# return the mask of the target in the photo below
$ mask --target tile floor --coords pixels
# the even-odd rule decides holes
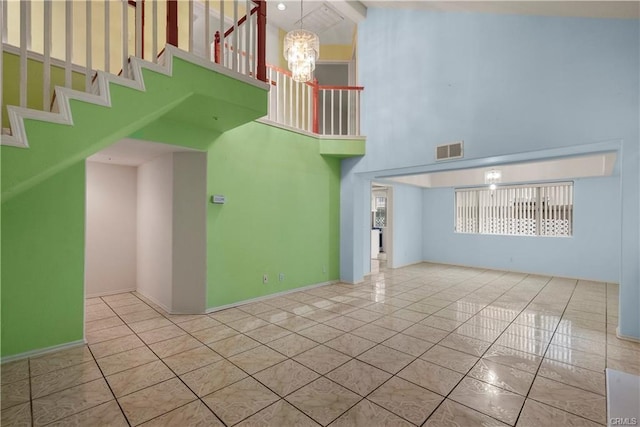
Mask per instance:
[[[131,425],[160,426],[414,426],[505,426],[593,426],[606,424],[604,367],[640,374],[640,345],[616,339],[618,285],[424,263],[396,270],[381,268],[360,285],[337,284],[306,290],[206,315],[170,315],[134,292],[86,300],[86,346],[2,365],[2,426],[26,425],[124,426]]]

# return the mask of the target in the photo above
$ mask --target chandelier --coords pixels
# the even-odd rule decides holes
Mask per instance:
[[[491,190],[495,190],[497,186],[496,185],[496,184],[501,182],[502,174],[500,170],[493,169],[489,171],[485,171],[485,184],[489,184]]]
[[[320,45],[319,37],[313,32],[302,29],[302,16],[303,12],[301,0],[300,9],[301,18],[300,19],[300,29],[290,31],[285,35],[283,50],[284,56],[288,63],[289,70],[291,71],[293,80],[299,82],[306,82],[311,80],[316,61],[319,57]]]

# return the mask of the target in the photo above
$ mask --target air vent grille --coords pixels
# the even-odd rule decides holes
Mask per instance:
[[[463,141],[459,141],[451,144],[440,145],[436,147],[436,161],[455,159],[463,157]]]

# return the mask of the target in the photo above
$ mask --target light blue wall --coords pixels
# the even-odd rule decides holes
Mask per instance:
[[[623,335],[640,337],[639,212],[639,74],[640,31],[638,20],[616,20],[434,12],[411,10],[369,8],[366,20],[358,26],[359,81],[365,88],[362,100],[362,131],[367,137],[367,156],[344,161],[342,195],[348,195],[352,203],[343,205],[341,223],[342,244],[341,267],[344,280],[358,281],[366,271],[362,237],[368,227],[366,220],[368,180],[386,176],[388,169],[414,167],[413,171],[434,166],[434,145],[460,140],[465,140],[465,159],[487,159],[488,164],[496,156],[513,155],[567,147],[579,154],[587,144],[615,140],[621,141],[622,219],[626,237],[622,240],[620,330]]]
[[[423,190],[424,222],[423,247],[423,258],[427,261],[440,262],[526,272],[533,272],[566,277],[581,278],[615,283],[619,283],[620,238],[619,177],[576,179],[574,186],[574,208],[573,237],[567,238],[513,236],[495,236],[454,233],[454,188]]]
[[[423,260],[423,251],[421,237],[423,233],[423,221],[422,189],[416,187],[405,185],[393,185],[393,212],[392,216],[393,226],[393,268],[397,268],[403,266],[420,262]]]

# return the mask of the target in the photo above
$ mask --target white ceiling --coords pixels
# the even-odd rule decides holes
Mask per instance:
[[[317,32],[322,44],[351,44],[355,29],[355,23],[341,11],[341,7],[338,7],[337,3],[346,3],[346,2],[307,0],[302,2],[303,10],[303,28]],[[301,1],[285,0],[282,1],[270,0],[267,3],[267,18],[269,22],[286,31],[298,28],[301,15],[300,10]],[[335,24],[329,27],[321,26],[322,31],[309,27],[317,22],[316,16],[327,16],[327,12],[332,15],[335,13],[338,17],[335,21]],[[278,10],[277,5],[281,2],[287,7],[284,11]]]
[[[129,166],[138,166],[164,154],[174,152],[197,151],[188,148],[154,142],[125,138],[97,153],[87,158],[87,161],[101,163],[113,164]]]
[[[452,11],[509,14],[554,16],[608,18],[621,18],[640,19],[640,2],[634,1],[550,1],[546,0],[528,1],[426,1],[362,0],[363,4],[368,7],[378,7],[416,9],[439,11]]]
[[[454,170],[388,178],[385,180],[413,185],[425,188],[450,187],[478,186],[485,185],[484,178],[484,173],[492,169],[500,170],[502,174],[501,184],[511,184],[536,182],[570,180],[580,178],[609,176],[613,175],[616,158],[616,153],[604,153],[599,154],[543,161],[458,170]]]

